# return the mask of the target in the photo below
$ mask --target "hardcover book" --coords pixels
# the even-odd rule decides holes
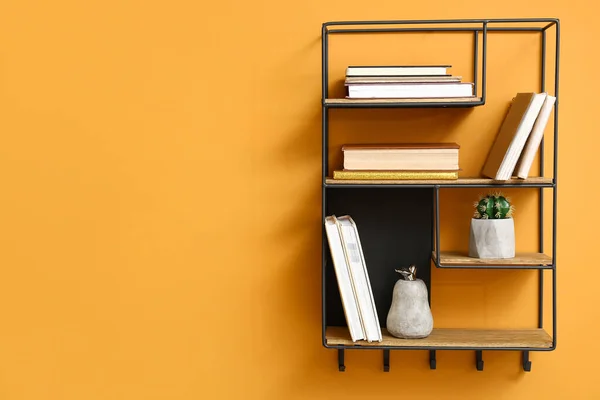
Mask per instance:
[[[401,170],[379,171],[361,171],[337,170],[333,172],[333,179],[346,180],[429,180],[454,180],[458,179],[458,171],[411,171]]]
[[[415,65],[389,66],[384,65],[380,66],[348,66],[346,70],[346,76],[422,76],[433,75],[437,76],[444,75],[448,75],[448,69],[452,67],[449,65]]]
[[[342,146],[343,158],[343,169],[348,170],[382,170],[386,171],[393,170],[422,171],[455,171],[459,169],[459,144],[453,143],[407,143],[385,144],[347,144]]]
[[[474,83],[458,82],[447,81],[449,82],[422,82],[400,83],[383,83],[379,84],[369,83],[347,85],[348,93],[347,97],[355,99],[360,98],[439,98],[466,97],[474,96]]]
[[[495,139],[482,170],[483,175],[496,180],[507,180],[511,178],[517,162],[547,95],[546,93],[518,93],[514,99]]]

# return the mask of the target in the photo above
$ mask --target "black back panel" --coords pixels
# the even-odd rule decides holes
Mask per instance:
[[[433,245],[432,231],[433,227],[433,188],[373,188],[327,188],[326,215],[350,215],[356,224],[362,245],[380,324],[384,328],[391,303],[394,284],[401,276],[393,270],[415,264],[417,267],[417,277],[423,280],[430,290],[430,270]],[[341,302],[335,274],[329,249],[326,244],[326,294],[325,305],[326,321],[328,326],[347,326]]]

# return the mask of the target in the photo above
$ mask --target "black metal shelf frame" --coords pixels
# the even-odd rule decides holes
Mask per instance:
[[[345,349],[382,349],[384,353],[384,371],[389,371],[389,350],[430,350],[430,367],[434,370],[436,365],[435,350],[471,350],[476,352],[476,365],[478,370],[483,370],[482,350],[508,350],[521,351],[523,355],[523,370],[531,371],[530,351],[553,351],[557,344],[557,279],[556,272],[557,258],[556,245],[558,178],[558,133],[559,97],[560,31],[560,21],[556,18],[513,18],[511,19],[469,19],[421,20],[341,21],[325,22],[322,27],[322,221],[326,217],[327,197],[327,190],[340,188],[432,188],[434,195],[433,217],[435,222],[432,235],[436,257],[435,263],[437,267],[449,268],[449,266],[440,266],[440,228],[439,189],[456,188],[533,188],[539,190],[539,237],[538,248],[540,253],[544,253],[544,188],[552,189],[552,260],[550,266],[508,266],[504,269],[538,269],[538,328],[544,328],[544,269],[552,270],[552,345],[548,348],[505,348],[449,347],[435,348],[431,347],[371,346],[332,346],[326,344],[326,290],[325,286],[327,255],[327,241],[324,227],[322,233],[322,338],[324,347],[337,349],[340,371],[344,370],[343,362]],[[555,36],[554,78],[554,96],[556,97],[552,140],[553,150],[552,183],[492,184],[463,185],[457,184],[408,184],[404,185],[382,184],[326,184],[329,167],[328,153],[329,139],[329,110],[333,108],[438,108],[483,106],[486,99],[488,35],[495,32],[536,32],[540,33],[541,49],[541,69],[540,92],[546,91],[547,71],[547,36],[553,28]],[[327,104],[329,79],[329,35],[371,33],[378,34],[404,32],[473,32],[473,62],[474,94],[481,93],[481,101],[466,103],[443,102],[439,103],[395,103]],[[545,139],[541,140],[539,161],[540,175],[544,177],[544,153]],[[535,26],[497,26],[501,25],[522,24],[530,24]],[[451,266],[455,268],[473,268],[473,266]],[[481,54],[479,54],[479,43],[481,35]],[[494,265],[492,269],[503,269]],[[450,25],[441,27],[432,25]],[[481,67],[481,76],[477,74]]]

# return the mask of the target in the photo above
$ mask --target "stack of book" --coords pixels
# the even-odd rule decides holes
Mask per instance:
[[[541,142],[546,127],[557,98],[544,93],[531,93],[518,93],[513,99],[508,112],[495,139],[482,170],[483,175],[496,180],[507,180],[514,176],[523,179],[527,178],[534,159]]]
[[[395,144],[349,144],[342,146],[343,158],[343,170],[334,170],[333,179],[346,180],[425,180],[429,179],[442,180],[453,180],[458,179],[459,165],[459,145],[455,143],[399,143]]]
[[[365,260],[356,224],[352,218],[348,215],[337,217],[334,215],[326,217],[325,222],[326,233],[345,316],[352,341],[365,340],[369,342],[382,342],[382,335]]]
[[[449,65],[430,65],[424,66],[409,65],[405,66],[348,66],[346,72],[345,85],[347,89],[347,98],[354,99],[379,98],[385,99],[434,98],[471,98],[475,95],[473,83],[461,82],[462,76],[453,76],[448,73]]]

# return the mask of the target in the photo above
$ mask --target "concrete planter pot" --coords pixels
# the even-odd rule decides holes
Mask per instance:
[[[501,259],[508,258],[513,258],[515,255],[515,243],[514,222],[513,218],[497,219],[476,219],[471,219],[469,246],[469,256],[482,259],[493,258],[497,258]]]
[[[411,280],[404,280],[400,279],[396,283],[393,290],[393,297],[391,306],[387,316],[386,327],[389,333],[396,337],[409,339],[410,338],[425,338],[430,334],[433,328],[433,319],[428,300],[428,293],[426,285],[421,279]]]

